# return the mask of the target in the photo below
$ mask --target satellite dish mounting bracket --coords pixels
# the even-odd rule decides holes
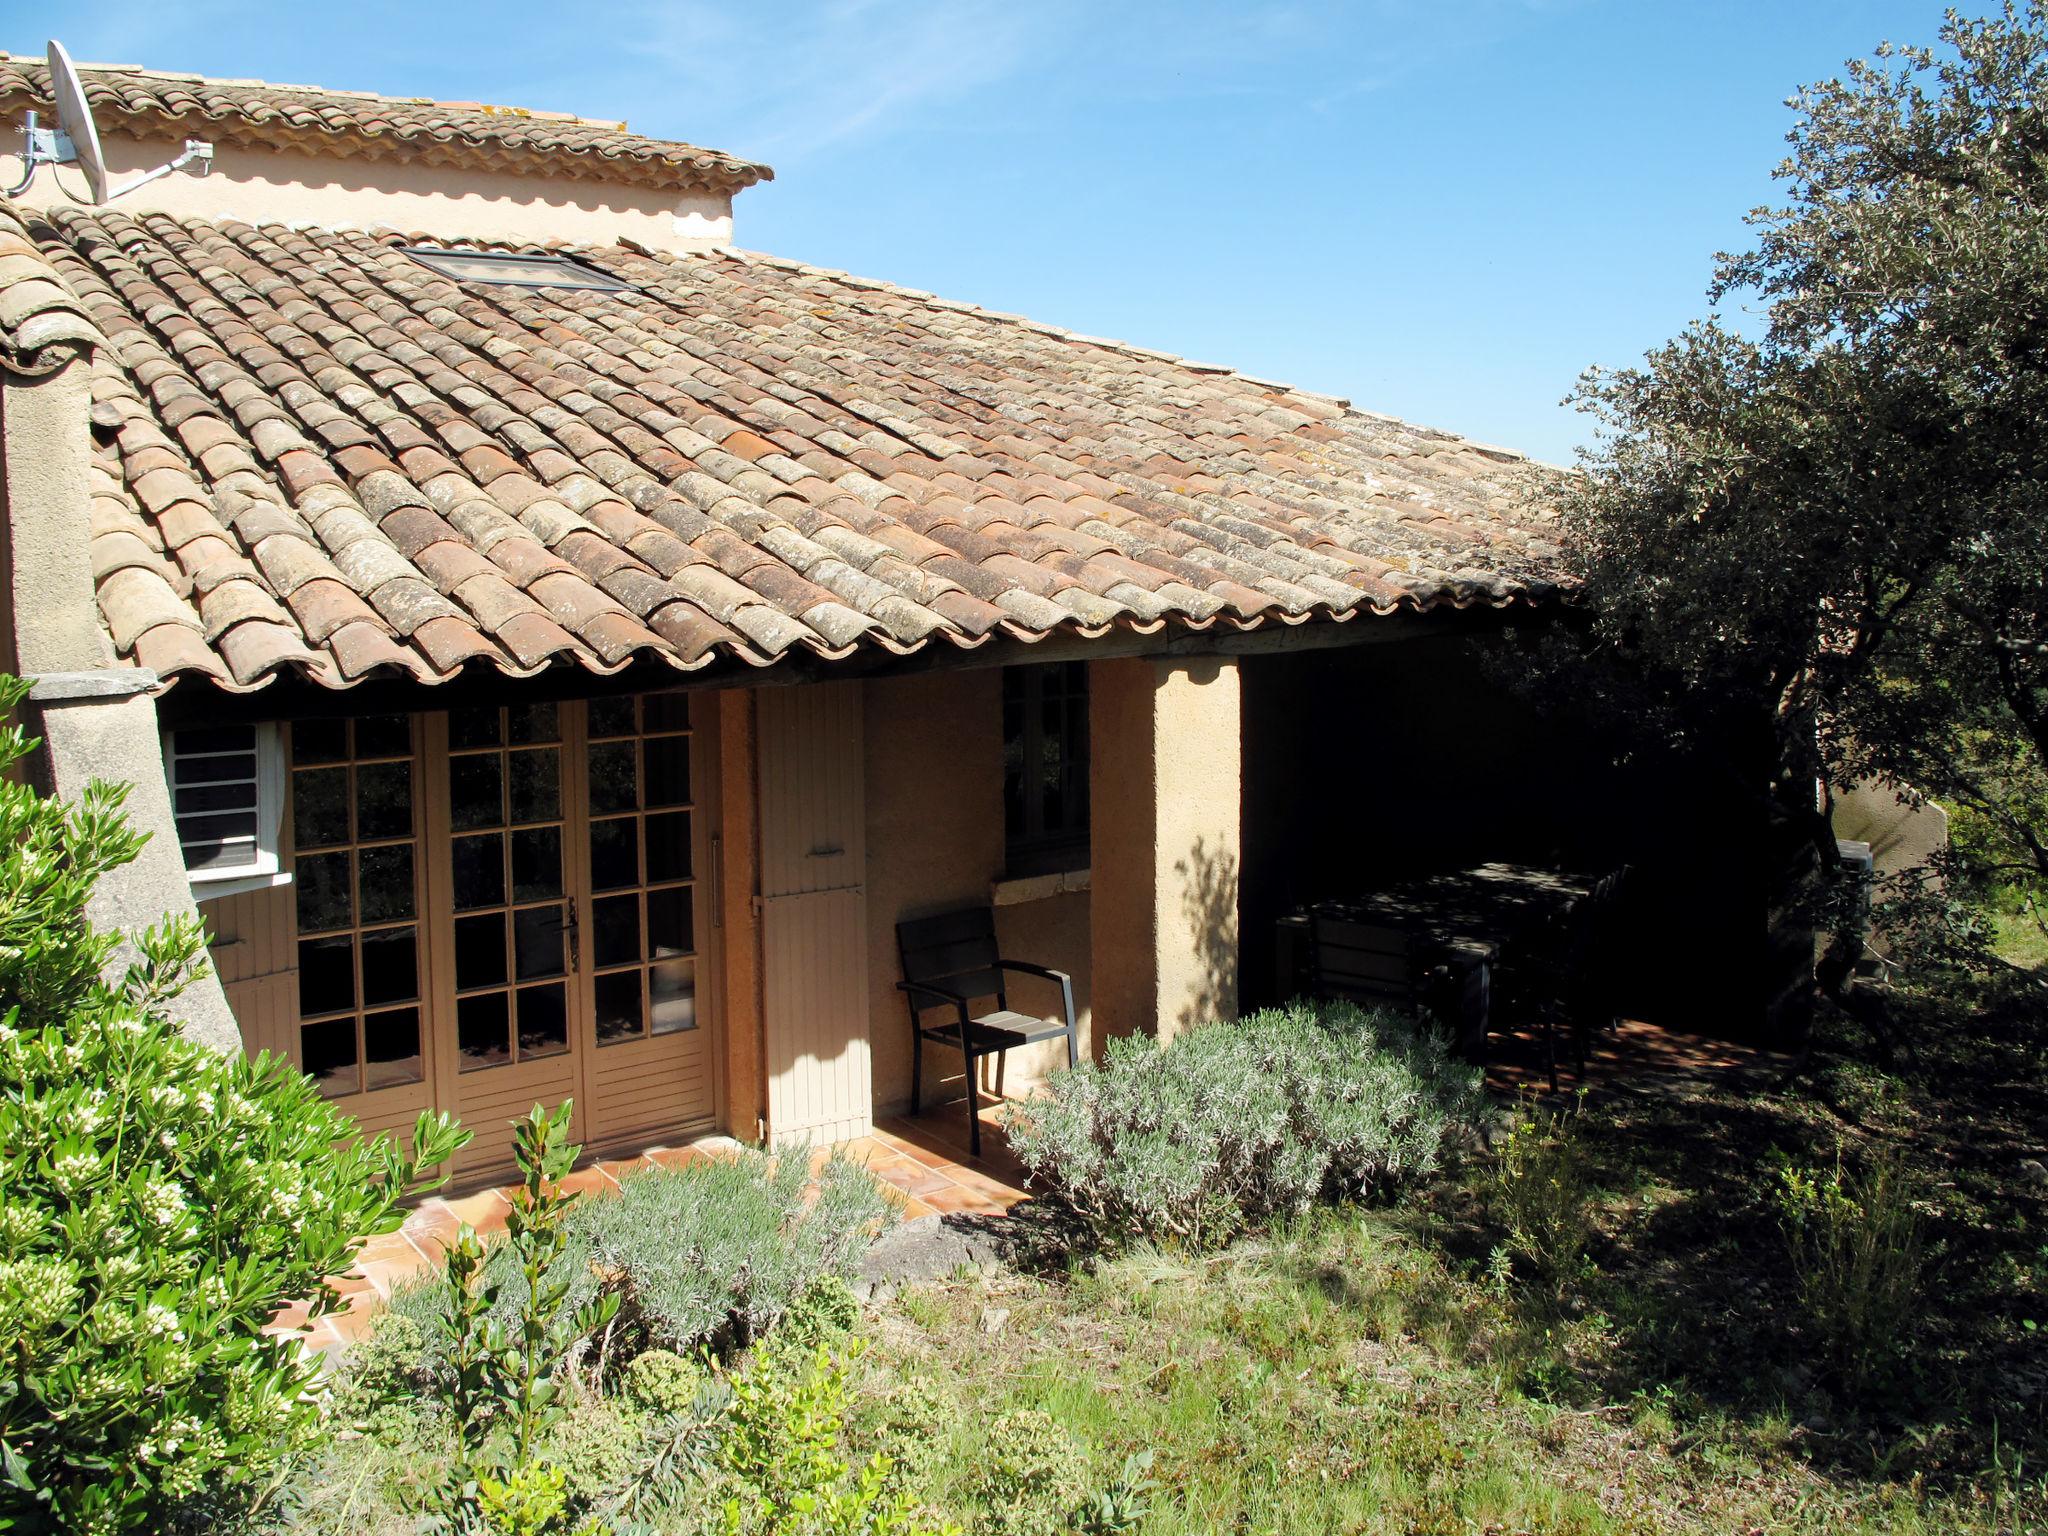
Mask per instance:
[[[48,58],[60,127],[43,129],[34,110],[24,114],[23,170],[20,179],[0,195],[11,199],[26,191],[43,165],[80,164],[88,178],[94,204],[103,204],[196,162],[198,175],[205,175],[212,166],[214,147],[205,141],[187,138],[180,156],[115,188],[109,181],[97,132],[87,107],[82,81],[63,46],[53,39],[48,45]]]

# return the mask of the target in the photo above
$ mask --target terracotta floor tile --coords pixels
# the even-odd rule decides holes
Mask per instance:
[[[555,1186],[565,1193],[580,1196],[607,1195],[618,1191],[618,1182],[608,1176],[598,1167],[593,1166],[577,1170],[565,1176]]]
[[[706,1159],[710,1154],[698,1149],[689,1147],[677,1148],[662,1147],[650,1150],[643,1155],[645,1159],[665,1168],[680,1169]]]
[[[639,1158],[602,1159],[593,1166],[615,1182],[621,1182],[636,1171],[646,1171],[648,1164]]]
[[[487,1237],[503,1230],[510,1207],[505,1197],[494,1189],[487,1189],[462,1198],[444,1201],[445,1208],[454,1215],[459,1224],[469,1226],[481,1236]]]
[[[907,1222],[927,1216],[938,1214],[933,1208],[919,1198],[908,1198],[901,1208],[901,1219]]]
[[[998,1215],[1007,1213],[1011,1204],[994,1198],[980,1192],[953,1186],[945,1189],[934,1191],[921,1197],[924,1203],[933,1210],[942,1213]]]

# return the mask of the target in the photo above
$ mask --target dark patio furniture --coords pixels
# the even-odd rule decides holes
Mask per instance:
[[[921,1111],[922,1049],[927,1040],[961,1050],[964,1059],[971,1151],[980,1154],[976,1061],[1037,1041],[1065,1037],[1068,1066],[1076,1063],[1076,1030],[1072,980],[1065,972],[1000,956],[992,908],[980,907],[899,923],[896,928],[903,979],[896,985],[907,996],[914,1036],[912,1113]],[[1061,1018],[1052,1020],[1010,1010],[1005,973],[1032,975],[1058,984],[1061,995]],[[926,1024],[924,1013],[943,1009],[948,1016],[942,1024]],[[977,1011],[974,1005],[993,1000],[993,1010]]]
[[[1317,906],[1309,912],[1311,984],[1315,997],[1355,1002],[1365,1006],[1383,1005],[1432,1017],[1450,1031],[1464,1054],[1473,1055],[1475,1031],[1483,1043],[1490,988],[1490,969],[1496,947],[1483,941],[1458,938],[1439,939],[1392,923],[1356,920],[1329,906]]]

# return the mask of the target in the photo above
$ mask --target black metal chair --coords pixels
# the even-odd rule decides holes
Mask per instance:
[[[925,1041],[947,1045],[963,1053],[972,1154],[980,1151],[976,1061],[1039,1041],[1065,1037],[1068,1066],[1076,1064],[1077,1037],[1072,981],[1065,972],[1000,956],[992,908],[982,907],[899,923],[896,928],[903,979],[897,984],[908,1000],[914,1037],[912,1112],[921,1111],[922,1052]],[[1058,984],[1061,995],[1061,1019],[1049,1019],[1012,1011],[1008,1003],[1005,974],[1012,972],[1035,976]],[[926,1024],[923,1014],[942,1008],[950,1015],[942,1025]],[[971,1005],[990,999],[994,1010],[977,1013]]]
[[[1381,1006],[1429,1017],[1451,1032],[1455,1045],[1468,1060],[1482,1060],[1490,1003],[1490,972],[1496,946],[1479,940],[1430,941],[1407,927],[1348,919],[1317,906],[1309,910],[1312,988],[1318,998],[1350,1001],[1367,1007]]]

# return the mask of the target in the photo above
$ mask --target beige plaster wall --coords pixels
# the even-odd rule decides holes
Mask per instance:
[[[111,205],[124,213],[163,212],[189,218],[232,219],[345,229],[394,229],[444,239],[597,243],[631,240],[659,251],[688,251],[733,243],[731,193],[672,189],[454,168],[417,162],[336,158],[221,144],[210,173],[175,172],[119,198]],[[183,140],[133,138],[111,133],[102,142],[114,183],[168,162],[181,152]],[[77,202],[85,198],[85,177],[75,165],[42,170],[20,203],[32,209]]]
[[[1168,1039],[1184,1027],[1237,1014],[1242,802],[1242,701],[1239,665],[1229,658],[1107,660],[1090,664],[1094,991],[1106,1038],[1146,1029]]]
[[[1004,867],[1001,745],[1001,674],[993,669],[868,681],[865,689],[870,1010],[875,1102],[885,1114],[909,1103],[912,1043],[893,931],[897,921],[988,902]],[[1069,972],[1074,977],[1077,1017],[1085,1040],[1090,1024],[1090,894],[1072,893],[998,908],[998,935],[1006,953]],[[1065,1057],[1057,1042],[1010,1054],[1003,1087],[1012,1096],[1025,1091]],[[927,1109],[961,1093],[959,1057],[943,1048],[926,1049],[925,1100]],[[1054,988],[1024,977],[1010,996],[1012,1007],[1051,1014],[1058,1001]]]
[[[1946,846],[1949,838],[1948,815],[1940,806],[1927,801],[1916,806],[1886,782],[1868,781],[1837,790],[1832,821],[1837,838],[1870,843],[1875,871],[1879,877],[1921,865]]]

